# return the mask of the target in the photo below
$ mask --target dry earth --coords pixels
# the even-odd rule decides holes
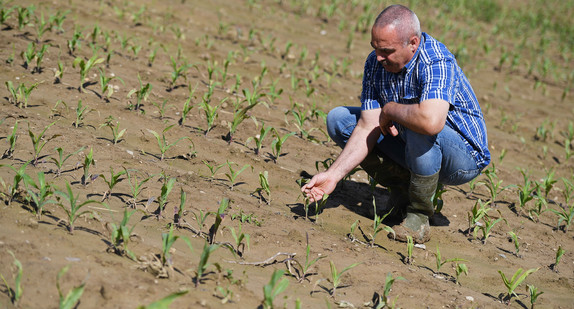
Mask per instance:
[[[57,274],[65,265],[70,269],[60,280],[63,293],[85,282],[85,289],[78,308],[132,308],[149,304],[177,291],[190,291],[174,301],[171,308],[254,308],[261,305],[264,285],[268,283],[274,270],[287,270],[282,254],[268,266],[249,265],[282,253],[296,253],[295,259],[304,264],[308,234],[311,259],[322,256],[302,283],[287,275],[288,288],[275,299],[275,306],[294,308],[298,299],[302,308],[362,307],[383,291],[387,274],[405,279],[395,281],[389,296],[401,308],[482,308],[507,307],[500,301],[506,290],[498,271],[510,276],[519,269],[537,269],[517,289],[510,307],[530,308],[527,283],[544,292],[536,302],[540,308],[574,308],[574,242],[572,231],[557,229],[558,216],[548,210],[533,221],[523,212],[517,212],[517,187],[507,188],[499,194],[488,215],[504,219],[495,225],[486,243],[466,235],[469,212],[478,199],[488,201],[491,197],[486,185],[446,187],[443,209],[426,249],[415,248],[413,264],[405,264],[406,245],[388,240],[384,232],[378,234],[373,248],[347,237],[356,219],[367,236],[372,232],[372,220],[366,216],[372,197],[365,174],[361,170],[343,182],[329,199],[322,213],[315,217],[312,205],[307,221],[297,182],[301,172],[316,173],[316,162],[336,157],[340,150],[324,135],[324,122],[320,115],[310,117],[303,125],[313,139],[289,136],[275,164],[271,145],[274,135],[265,138],[260,155],[254,154],[254,142],[247,139],[258,134],[263,123],[276,129],[280,135],[299,131],[292,110],[327,112],[337,105],[358,105],[363,58],[370,52],[368,32],[350,31],[363,8],[342,4],[332,18],[317,13],[318,2],[302,12],[294,1],[0,1],[1,8],[36,6],[35,16],[47,16],[69,10],[62,32],[52,29],[39,40],[34,22],[19,29],[15,10],[0,31],[1,152],[8,148],[8,137],[17,121],[17,141],[14,155],[0,160],[2,203],[0,207],[0,272],[12,288],[16,272],[10,250],[23,265],[21,308],[58,308]],[[485,111],[496,174],[503,186],[524,184],[519,167],[529,171],[532,180],[541,181],[552,168],[557,181],[548,196],[550,210],[565,206],[563,176],[572,181],[573,159],[566,159],[562,134],[573,117],[572,94],[561,99],[565,82],[548,80],[535,90],[536,74],[527,74],[525,66],[498,68],[499,44],[510,38],[491,36],[495,49],[488,55],[478,43],[491,28],[491,24],[442,14],[440,6],[414,5],[424,28],[454,48],[459,44],[454,30],[450,31],[436,19],[450,17],[455,29],[470,29],[466,57],[463,64]],[[48,203],[40,220],[32,213],[23,182],[13,203],[7,204],[15,170],[34,157],[29,131],[37,135],[53,122],[44,135],[44,144],[37,165],[29,164],[25,171],[36,182],[39,171],[61,192],[68,182],[80,202],[103,199],[107,186],[102,177],[82,186],[83,162],[91,149],[96,163],[88,170],[109,180],[111,167],[116,173],[128,168],[140,180],[153,175],[141,194],[128,226],[135,226],[129,247],[140,261],[109,252],[110,223],[119,223],[132,193],[125,174],[104,203],[86,205],[73,234],[68,232],[64,210]],[[214,241],[234,243],[230,228],[250,234],[250,242],[240,258],[221,246],[211,254],[204,279],[196,287],[196,273],[205,240],[193,231],[208,232],[216,217],[211,214],[200,228],[193,214],[217,211],[220,202],[227,198],[231,202]],[[148,261],[162,251],[162,234],[168,232],[180,202],[180,189],[187,193],[186,210],[170,262],[169,278],[158,278]],[[252,81],[260,82],[259,93],[270,93],[273,83],[284,92],[273,101],[268,94],[248,113],[259,123],[246,118],[229,144],[225,139],[235,103],[244,101],[243,88],[253,91]],[[220,105],[215,127],[205,135],[206,115],[199,106],[210,85],[209,69],[216,66],[211,106]],[[33,72],[34,63],[25,68],[21,52],[33,41],[48,45],[41,72]],[[75,58],[89,59],[94,52],[103,59],[112,51],[109,63],[98,63],[85,79],[86,92],[79,92],[80,70],[72,65]],[[27,108],[17,108],[4,84],[39,84],[29,97]],[[128,109],[137,96],[127,97],[131,89],[140,89],[138,78],[154,87],[139,111]],[[116,88],[108,103],[102,98],[97,68],[122,79],[111,82]],[[443,259],[464,259],[469,271],[454,283],[455,263],[445,263],[437,275],[436,254],[438,247]],[[155,215],[164,178],[177,178],[162,217]],[[259,186],[259,172],[268,171],[271,196],[269,206],[253,193]],[[356,262],[361,264],[345,272],[333,298],[329,294],[332,287],[330,261],[340,270]],[[181,139],[161,160],[157,141],[149,129],[159,133],[173,125],[165,134],[169,144]],[[127,133],[114,145],[110,128],[102,125],[111,114]],[[170,57],[191,65],[170,89],[172,69]],[[83,147],[67,161],[60,176],[56,175],[57,146],[67,155]],[[177,124],[191,88],[196,90],[190,98],[193,108],[182,125]],[[6,285],[0,283],[0,308],[13,308]],[[81,31],[80,45],[71,56],[67,45],[76,30]],[[74,127],[79,101],[89,111],[78,128]],[[226,162],[236,171],[249,164],[232,185],[226,174],[232,174]],[[535,139],[536,131],[546,120],[547,140]],[[234,56],[229,63],[227,80],[221,84],[224,63],[231,51]],[[566,251],[555,271],[551,269],[559,246]],[[60,84],[53,77],[60,61],[65,70]],[[376,188],[377,203],[383,204],[388,193],[382,188]],[[517,256],[508,231],[517,233],[520,251]],[[234,293],[227,304],[217,286]],[[223,165],[212,177],[207,165]],[[101,30],[92,44],[91,35],[96,24]],[[158,51],[152,65],[148,57],[153,50]],[[386,3],[371,6],[374,12],[380,11]],[[166,102],[163,118],[158,106]],[[534,199],[527,204],[528,209],[536,207]],[[358,228],[353,235],[363,241]],[[183,237],[190,239],[191,251]],[[477,180],[488,182],[484,174]],[[567,72],[572,64],[565,60]],[[289,41],[293,47],[285,53]]]

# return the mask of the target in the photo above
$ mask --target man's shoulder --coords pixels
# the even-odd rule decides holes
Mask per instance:
[[[441,42],[434,38],[430,35],[423,32],[421,41],[420,50],[420,54],[419,59],[426,64],[433,63],[437,61],[454,60],[455,58],[448,48]]]

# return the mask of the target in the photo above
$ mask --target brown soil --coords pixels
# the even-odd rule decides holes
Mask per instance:
[[[259,155],[255,155],[250,137],[258,134],[263,122],[283,134],[299,132],[291,112],[297,103],[305,113],[315,104],[323,113],[338,105],[358,105],[363,60],[370,51],[368,33],[354,32],[353,44],[347,49],[348,31],[339,31],[340,20],[354,23],[362,9],[355,9],[331,19],[317,17],[312,8],[302,13],[286,1],[233,1],[147,1],[19,1],[9,6],[35,4],[37,16],[70,10],[61,32],[46,32],[38,46],[49,44],[41,72],[33,72],[34,63],[25,68],[20,53],[38,37],[33,23],[19,30],[15,10],[0,32],[0,78],[4,82],[40,84],[31,94],[26,109],[15,106],[6,87],[0,88],[2,152],[16,122],[18,139],[13,157],[0,159],[3,202],[0,206],[0,272],[12,287],[16,270],[10,250],[23,265],[21,308],[58,308],[57,273],[65,266],[71,267],[61,280],[63,293],[85,282],[79,308],[133,308],[151,303],[179,290],[190,291],[175,300],[171,308],[256,308],[263,301],[263,286],[268,283],[274,270],[286,270],[285,255],[279,255],[271,265],[259,266],[248,264],[264,261],[278,253],[296,253],[295,260],[304,263],[308,235],[311,259],[324,256],[311,268],[310,275],[300,283],[292,276],[286,276],[290,286],[275,299],[275,306],[294,308],[298,299],[304,308],[330,308],[342,305],[361,307],[383,292],[386,274],[406,279],[395,281],[389,298],[403,308],[480,308],[505,307],[501,300],[506,290],[498,270],[510,277],[517,269],[538,269],[519,286],[510,306],[517,308],[531,307],[525,287],[529,283],[544,292],[536,303],[543,308],[573,308],[574,242],[572,231],[557,229],[557,215],[547,210],[536,222],[515,211],[517,188],[507,188],[498,197],[489,215],[505,218],[494,227],[486,243],[467,236],[468,214],[477,200],[488,201],[491,196],[485,185],[448,187],[443,196],[445,205],[425,249],[415,248],[413,264],[405,265],[406,245],[389,240],[383,231],[376,236],[374,248],[350,239],[347,235],[356,219],[367,236],[372,232],[372,220],[365,215],[372,204],[366,175],[361,171],[341,183],[317,217],[311,208],[307,221],[297,182],[301,172],[316,173],[316,162],[336,157],[340,150],[325,137],[322,118],[312,118],[303,125],[315,141],[296,135],[288,138],[275,164],[269,134]],[[562,176],[572,180],[573,160],[566,160],[562,135],[573,115],[572,94],[561,100],[564,85],[558,82],[534,89],[535,78],[519,70],[495,69],[498,59],[474,51],[464,66],[485,112],[493,161],[503,186],[523,184],[519,168],[527,169],[538,182],[553,168],[558,181],[550,192],[548,208],[559,209],[564,203]],[[65,211],[50,203],[39,220],[31,211],[22,183],[14,201],[8,205],[9,188],[13,185],[14,171],[34,157],[28,130],[37,134],[54,121],[44,134],[47,142],[36,165],[28,165],[25,172],[36,182],[38,172],[45,172],[47,181],[63,192],[68,182],[81,203],[89,199],[101,201],[107,186],[102,177],[82,186],[84,156],[92,149],[95,163],[88,172],[110,178],[110,167],[116,172],[128,169],[141,180],[148,175],[152,177],[141,194],[129,226],[136,225],[129,248],[140,261],[109,252],[110,223],[119,223],[132,193],[125,175],[103,204],[90,204],[81,209],[90,211],[77,220],[74,233],[69,233]],[[205,240],[192,231],[200,229],[192,213],[216,211],[224,198],[230,199],[230,206],[214,241],[234,243],[230,228],[242,228],[251,238],[241,258],[222,247],[212,253],[204,279],[196,286],[196,272]],[[86,78],[86,92],[79,92],[79,69],[72,66],[75,57],[88,59],[92,54],[90,35],[95,25],[110,35],[111,62],[95,65],[124,80],[110,82],[118,88],[107,103],[102,97],[95,68]],[[273,103],[268,95],[248,114],[258,120],[258,128],[250,118],[240,124],[230,144],[224,139],[233,116],[233,104],[244,99],[241,89],[253,90],[252,81],[259,78],[264,64],[269,69],[260,84],[265,93],[273,82],[284,91]],[[159,278],[148,262],[162,251],[162,233],[167,233],[180,202],[180,189],[188,195],[182,225],[173,233],[190,238],[191,251],[182,237],[175,242],[168,278]],[[199,105],[209,86],[208,67],[222,68],[229,52],[234,52],[226,82],[215,86],[211,105],[221,104],[215,128],[205,135],[206,117]],[[177,179],[161,218],[156,216],[163,175]],[[138,78],[154,87],[139,112],[127,108],[136,102],[135,95],[126,98],[131,89],[140,89]],[[438,247],[443,259],[464,259],[469,271],[454,283],[454,263],[445,263],[437,275],[436,254]],[[171,57],[178,57],[191,65],[170,91]],[[254,193],[259,186],[259,172],[268,171],[271,194],[269,206]],[[356,262],[361,264],[345,272],[333,298],[329,293],[332,287],[330,261],[340,270]],[[159,133],[173,125],[165,134],[169,144],[187,136],[167,151],[162,161],[157,141],[149,129]],[[126,135],[114,146],[110,128],[100,126],[112,114]],[[59,177],[52,159],[57,157],[56,147],[63,148],[66,155],[85,147],[67,161]],[[536,129],[546,120],[555,125],[546,141],[535,140]],[[184,102],[195,87],[191,102],[195,104],[183,125],[178,125]],[[77,28],[82,32],[81,46],[70,56],[67,45]],[[74,126],[79,101],[90,111],[78,128]],[[0,283],[0,307],[12,308],[6,287]],[[105,35],[96,36],[97,56],[106,58]],[[235,170],[249,165],[230,186],[228,161]],[[439,12],[415,7],[423,23]],[[567,251],[555,271],[551,269],[559,245]],[[351,61],[348,70],[332,69],[333,59]],[[60,83],[53,81],[60,60],[66,70]],[[508,231],[519,235],[520,250],[517,256]],[[219,287],[233,291],[233,297],[224,305]],[[388,192],[377,187],[377,202],[383,205]],[[450,35],[430,33],[454,46],[456,42]],[[210,215],[201,229],[206,234],[216,218]],[[206,163],[222,166],[212,178]],[[313,93],[307,95],[304,79],[312,80]],[[291,88],[292,75],[300,79],[298,90]],[[158,50],[152,66],[147,63],[152,50]],[[157,106],[167,100],[163,119]],[[241,76],[239,91],[232,91],[237,76]],[[215,71],[214,81],[222,81],[221,71]],[[284,54],[286,43],[294,43],[288,54]],[[353,236],[364,241],[358,228]],[[131,38],[123,49],[121,39]],[[143,46],[136,56],[133,46]],[[315,53],[320,56],[315,70]]]

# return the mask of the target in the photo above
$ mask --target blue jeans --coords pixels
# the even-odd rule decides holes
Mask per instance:
[[[446,124],[442,131],[432,136],[420,134],[407,129],[399,130],[399,135],[394,137],[381,135],[378,140],[374,151],[385,154],[398,164],[416,174],[424,176],[434,175],[439,171],[439,182],[448,185],[459,185],[470,181],[479,175],[482,169],[478,168],[476,161],[469,152],[461,136]],[[340,106],[330,111],[327,117],[327,130],[329,135],[338,146],[344,148],[360,117],[361,111],[360,107],[352,107]]]

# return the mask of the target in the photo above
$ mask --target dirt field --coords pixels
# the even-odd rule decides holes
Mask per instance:
[[[528,284],[543,292],[535,303],[538,308],[574,308],[574,243],[572,227],[551,210],[567,213],[572,209],[573,158],[569,158],[568,132],[574,115],[572,88],[572,38],[564,40],[553,26],[572,19],[572,4],[559,4],[560,16],[540,21],[540,30],[511,22],[529,10],[543,16],[554,17],[536,1],[499,4],[487,1],[496,11],[459,5],[419,1],[406,2],[419,16],[423,30],[443,41],[454,51],[474,87],[486,118],[493,165],[473,183],[444,189],[444,207],[435,219],[430,243],[413,249],[413,263],[406,263],[407,245],[389,240],[383,230],[371,241],[374,221],[368,215],[373,196],[366,174],[360,170],[339,185],[318,215],[310,204],[307,217],[297,181],[303,172],[314,174],[341,151],[325,134],[324,115],[336,105],[359,105],[363,61],[371,50],[369,30],[374,16],[389,3],[378,1],[154,1],[0,1],[3,19],[0,34],[0,156],[0,240],[1,308],[58,308],[57,274],[66,266],[70,268],[60,279],[62,294],[85,283],[78,308],[138,308],[180,291],[189,291],[173,301],[171,308],[256,308],[263,305],[265,287],[276,270],[284,271],[288,286],[273,299],[276,308],[375,308],[384,292],[387,275],[397,278],[388,294],[389,307],[414,308],[502,308],[508,291],[498,271],[510,278],[518,270],[536,269],[516,289],[509,307],[531,308]],[[36,184],[41,171],[54,190],[40,218],[28,191],[38,194],[29,181],[14,182],[19,168]],[[135,211],[126,226],[132,260],[122,241],[111,247],[111,231],[120,224],[125,209]],[[518,191],[525,186],[521,168],[541,190],[520,208]],[[478,221],[476,236],[467,233],[472,207],[486,202],[487,215]],[[79,205],[87,200],[70,234],[68,184]],[[18,271],[10,251],[22,265],[22,296],[15,306],[11,300]],[[6,82],[27,88],[37,83],[24,104],[24,95],[17,103]],[[255,103],[230,137],[234,114],[251,103]],[[320,257],[299,283],[295,269],[306,264],[306,248],[311,261]],[[162,238],[172,228],[177,240],[164,256]],[[108,98],[100,85],[100,68],[114,91]],[[206,241],[215,244],[206,265],[200,262]],[[378,186],[375,191],[376,203],[384,204],[389,192]],[[340,276],[340,283],[333,282],[331,263],[338,271],[359,262]],[[148,180],[135,200],[132,195],[133,182]],[[83,81],[79,74],[90,58],[96,62]],[[126,170],[111,191],[107,193],[112,176]],[[456,284],[456,266],[466,264],[469,274],[461,273]],[[260,182],[263,173],[268,172],[269,192]],[[66,160],[58,173],[58,147]],[[227,198],[230,203],[221,216],[215,214]],[[8,155],[11,135],[17,136],[13,153]],[[566,251],[554,268],[558,248]],[[208,122],[210,110],[216,113],[212,129]],[[494,224],[487,239],[481,229]],[[263,139],[261,128],[275,128]],[[43,46],[47,46],[43,58],[35,56]],[[243,247],[234,238],[244,232]],[[187,194],[180,215],[181,192]],[[256,139],[262,140],[261,150],[256,154]],[[33,5],[34,9],[27,18],[23,11]],[[286,137],[281,148],[276,145],[279,137]],[[182,118],[186,101],[191,110]],[[91,150],[95,162],[86,164]],[[517,235],[518,250],[509,231]],[[437,269],[437,250],[443,267]],[[162,187],[172,190],[162,198]],[[114,144],[114,135],[125,132]],[[356,220],[359,226],[349,235]]]

